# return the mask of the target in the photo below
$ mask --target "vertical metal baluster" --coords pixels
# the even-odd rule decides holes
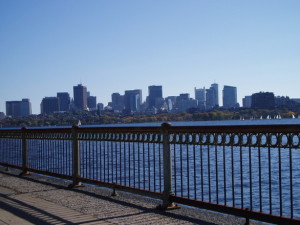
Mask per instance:
[[[107,142],[104,138],[103,145],[103,173],[104,181],[107,182],[106,171],[107,169],[106,166],[107,168],[106,163],[107,156],[106,153],[106,142]]]
[[[259,196],[260,208],[260,212],[262,212],[262,183],[261,168],[261,149],[262,148],[258,147],[258,152],[259,168]]]
[[[223,172],[224,182],[223,180],[224,184],[223,183],[224,187],[224,205],[227,205],[227,189],[226,184],[227,186],[226,179],[226,162],[225,145],[223,145]]]
[[[180,142],[179,146],[180,144],[180,173],[181,189],[181,197],[183,197],[183,156],[182,145]]]
[[[134,169],[133,167],[134,173],[134,185],[135,189],[137,186],[136,181],[137,183],[136,175],[137,177],[136,168],[137,170],[136,166],[137,168],[136,155],[136,142],[133,142],[133,161]]]
[[[102,168],[104,168],[103,163],[103,156],[102,145],[102,141],[100,138],[99,145],[99,151],[100,155],[99,153],[100,160],[100,164],[99,162],[100,166],[100,172],[99,170],[100,174],[100,181],[103,181],[103,173],[104,169]]]
[[[94,165],[95,173],[95,180],[99,180],[99,164],[98,149],[98,143],[97,138],[95,138],[94,143],[95,159],[95,167]]]
[[[215,145],[215,169],[216,173],[215,171],[216,175],[216,196],[217,204],[219,204],[219,187],[218,172],[218,152],[217,145]]]
[[[201,171],[201,200],[204,201],[204,179],[203,175],[204,177],[203,168],[203,145],[200,145],[200,155]]]
[[[250,189],[250,208],[251,212],[253,208],[253,192],[252,177],[252,153],[251,146],[249,146],[249,173]],[[251,140],[249,140],[249,145],[251,145]]]
[[[175,195],[177,195],[177,168],[176,164],[177,162],[177,158],[176,154],[177,156],[176,152],[177,153],[176,145],[174,142],[173,146],[174,146],[173,150],[174,148],[174,158],[173,156],[174,162],[174,187]],[[176,136],[174,133],[174,138],[175,140],[175,136]]]
[[[243,182],[243,163],[242,150],[242,146],[240,146],[240,177],[241,193],[241,207],[243,210],[244,206],[244,197]]]
[[[209,201],[211,204],[211,176],[210,163],[211,159],[210,161],[210,145],[208,145],[208,177],[209,191]]]
[[[145,184],[146,180],[146,176],[145,165],[145,144],[143,140],[143,163],[142,161],[143,169],[143,189],[145,189],[145,188],[146,182]]]
[[[161,146],[162,145],[158,144],[159,148],[159,188],[160,186],[159,192],[162,192],[162,174],[161,159],[162,155],[161,154]]]
[[[119,168],[120,166],[119,179],[121,185],[122,183],[122,141],[120,140],[119,144],[120,142],[120,152],[119,153],[120,163]]]
[[[190,172],[189,157],[189,148],[187,143],[186,145],[186,149],[187,165],[187,193],[188,191],[187,195],[189,199],[190,197]]]
[[[155,158],[156,160],[155,149],[155,143],[152,143],[153,149],[153,158],[152,156],[153,160],[153,180],[154,186],[153,191],[156,191],[156,163]]]
[[[128,165],[129,175],[128,173],[129,179],[129,186],[131,186],[131,142],[128,142]]]
[[[115,183],[118,183],[118,164],[119,166],[118,161],[118,152],[117,148],[118,150],[117,143],[115,140],[115,150],[114,148],[115,152]]]
[[[140,142],[136,143],[138,144],[138,187],[140,190],[141,186],[141,177],[140,162]],[[138,138],[139,140],[139,137]]]
[[[111,139],[110,141],[111,155],[111,182],[114,183],[115,183],[114,178],[114,156],[113,152],[114,154],[113,143]]]
[[[282,172],[281,157],[281,149],[279,146],[278,150],[278,154],[279,160],[278,159],[279,167],[279,189],[280,205],[280,216],[282,216],[283,211],[282,207],[283,203],[282,198]]]
[[[95,144],[93,140],[93,138],[91,138],[93,134],[90,135],[91,140],[90,138],[90,143],[92,147],[91,146],[92,152],[92,162],[91,166],[92,170],[92,179],[95,180],[96,180],[95,175],[95,171],[96,173],[95,168],[96,164],[95,155]]]
[[[49,138],[45,139],[47,140],[47,171],[50,171],[51,166],[50,165],[51,162],[50,153],[51,146],[50,143],[51,145],[50,140]]]
[[[234,208],[235,206],[235,182],[234,175],[235,177],[234,168],[234,150],[232,145],[231,147],[231,159],[232,175],[232,203]]]
[[[147,151],[148,149],[148,190],[151,190],[151,169],[150,154],[150,144],[148,141],[147,145],[148,147]]]
[[[196,147],[194,142],[193,147],[193,157],[194,161],[193,159],[194,166],[193,164],[194,170],[194,182],[193,180],[194,184],[194,199],[196,200],[197,193],[197,189],[196,182],[197,184],[196,176],[197,178],[196,173],[197,173],[196,166]]]
[[[294,211],[293,208],[293,163],[292,159],[293,161],[292,152],[292,148],[290,147],[289,149],[289,153],[290,169],[290,200],[291,216],[289,217],[294,218],[293,211]],[[289,137],[290,141],[290,146],[291,146],[292,142],[292,138],[291,136]]]
[[[268,149],[268,168],[269,172],[268,170],[269,174],[269,213],[272,214],[272,183],[271,168],[271,150],[269,146]]]
[[[125,187],[127,182],[126,176],[127,172],[126,174],[126,154],[127,150],[126,146],[126,142],[124,140],[124,152],[123,156],[124,164],[124,181]]]
[[[112,175],[111,177],[112,171],[112,167],[111,163],[112,165],[111,157],[112,159],[111,152],[111,143],[108,137],[106,139],[106,153],[107,157],[106,164],[107,172],[106,170],[107,176],[107,181],[108,183],[112,183]]]

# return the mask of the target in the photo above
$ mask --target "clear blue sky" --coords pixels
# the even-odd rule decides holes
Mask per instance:
[[[194,87],[208,87],[214,82],[219,84],[220,99],[224,85],[236,86],[238,91],[238,102],[246,95],[261,91],[271,91],[278,95],[300,98],[300,0],[235,0],[104,0],[50,0],[46,1],[30,0],[0,0],[0,111],[5,112],[5,101],[18,100],[30,98],[34,113],[40,113],[40,103],[43,97],[56,96],[57,92],[67,91],[73,97],[73,86],[81,83],[87,87],[91,94],[97,96],[97,101],[106,104],[110,101],[112,92],[123,94],[125,90],[142,89],[144,101],[148,93],[148,85],[163,85],[163,97],[188,93],[194,98]]]

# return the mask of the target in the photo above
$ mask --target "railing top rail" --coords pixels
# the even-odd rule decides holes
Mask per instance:
[[[179,133],[299,133],[300,131],[300,124],[294,125],[295,124],[291,125],[241,125],[209,126],[173,126],[169,127],[168,131],[170,132]]]
[[[289,125],[285,124],[282,125],[231,125],[209,126],[170,126],[166,127],[167,131],[173,133],[300,133],[300,124],[291,124]],[[150,127],[141,126],[133,127],[122,127],[75,127],[76,131],[82,133],[160,133],[162,130],[162,126],[156,126]],[[26,129],[26,133],[71,133],[73,128],[69,128],[30,128]],[[0,133],[21,133],[23,129],[0,129]]]

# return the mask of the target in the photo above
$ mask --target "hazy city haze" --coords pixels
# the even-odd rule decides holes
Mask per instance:
[[[215,82],[221,86],[228,85],[237,87],[239,104],[244,96],[261,91],[268,91],[293,98],[299,98],[300,68],[300,1],[296,0],[235,1],[193,0],[182,1],[172,0],[130,0],[84,1],[68,0],[64,1],[56,0],[48,1],[0,1],[0,112],[5,112],[5,101],[21,100],[28,97],[32,104],[33,113],[40,113],[40,103],[45,96],[56,96],[56,92],[68,92],[73,95],[73,86],[82,83],[105,106],[111,99],[111,94],[117,92],[124,94],[125,90],[142,89],[144,96],[148,95],[148,85],[163,85],[163,97],[188,93],[194,96],[194,88],[208,87]]]

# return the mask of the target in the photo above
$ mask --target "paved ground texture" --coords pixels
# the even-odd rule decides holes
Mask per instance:
[[[4,167],[0,167],[0,225],[15,224],[21,225],[34,224],[139,224],[201,224],[205,225],[218,224],[245,224],[245,219],[204,210],[197,209],[183,206],[179,209],[164,212],[156,209],[160,201],[151,198],[120,192],[114,197],[111,196],[112,191],[109,189],[87,185],[83,187],[72,189],[67,188],[71,182],[35,174],[23,177],[17,176],[21,171],[10,169],[7,172]]]

